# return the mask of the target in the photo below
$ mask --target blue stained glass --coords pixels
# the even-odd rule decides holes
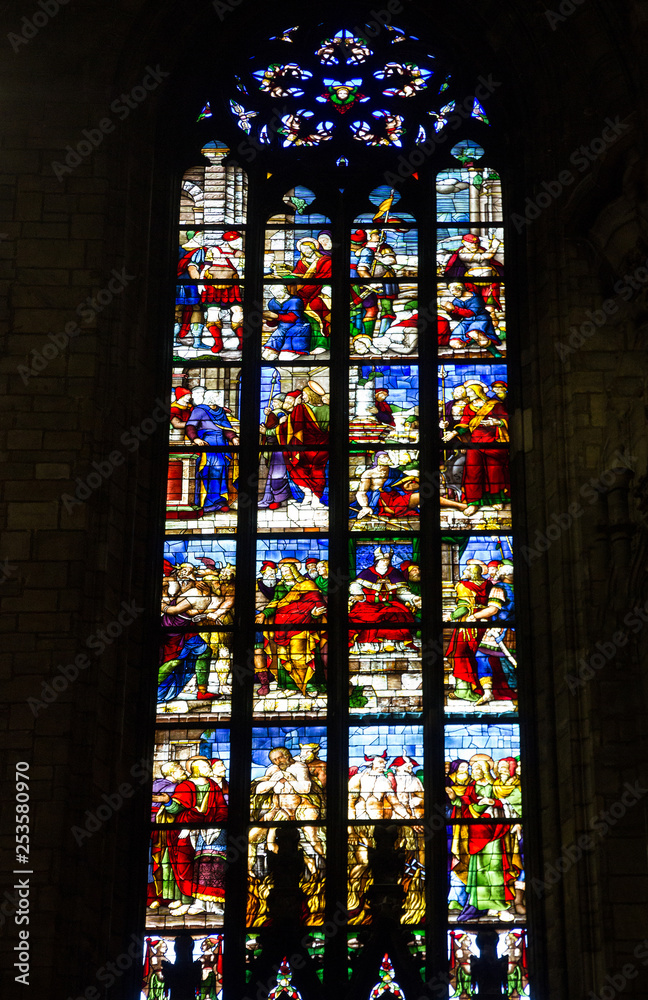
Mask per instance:
[[[460,754],[473,753],[483,751],[501,757],[506,753],[519,756],[520,750],[520,733],[518,725],[489,723],[477,725],[446,725],[445,730],[445,737],[446,759],[451,760]]]
[[[393,724],[382,725],[351,727],[349,731],[349,767],[364,768],[368,763],[367,758],[383,756],[389,769],[395,760],[406,756],[416,760],[415,769],[416,773],[422,770],[424,753],[423,744],[423,729],[421,725]]]

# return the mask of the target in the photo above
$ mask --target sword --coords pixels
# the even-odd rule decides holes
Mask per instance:
[[[501,641],[497,641],[497,645],[502,651],[505,657],[512,665],[517,670],[517,663],[515,659],[505,645],[503,641],[499,640]]]

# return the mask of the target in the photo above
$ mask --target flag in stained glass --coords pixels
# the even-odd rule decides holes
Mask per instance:
[[[425,919],[425,845],[421,826],[402,826],[398,828],[395,849],[399,851],[403,866],[399,881],[405,892],[401,924],[419,924]],[[371,920],[369,905],[369,890],[372,884],[372,879],[369,861],[370,853],[376,846],[374,831],[375,826],[360,824],[349,826],[347,851],[348,867],[348,905],[350,925],[369,924]]]
[[[458,714],[475,716],[508,715],[517,713],[517,662],[515,630],[506,626],[496,625],[490,628],[460,627],[444,630],[444,655],[445,711],[447,715]]]
[[[225,902],[226,839],[225,829],[213,827],[180,828],[173,826],[154,828],[151,837],[147,920],[150,927],[166,930],[222,926]]]

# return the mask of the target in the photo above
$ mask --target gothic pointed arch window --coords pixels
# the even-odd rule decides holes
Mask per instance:
[[[530,996],[528,977],[507,395],[508,373],[504,226],[496,102],[485,79],[467,81],[436,47],[393,25],[375,31],[324,24],[288,27],[241,57],[239,71],[192,108],[197,160],[181,179],[175,309],[170,364],[171,414],[143,998],[160,997],[175,959],[177,933],[191,934],[203,998],[312,998],[341,994],[362,998],[472,995],[497,981],[510,997]]]

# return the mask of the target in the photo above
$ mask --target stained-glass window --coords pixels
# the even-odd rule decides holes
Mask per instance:
[[[203,159],[181,181],[175,316],[171,340],[169,450],[143,996],[160,997],[176,931],[191,931],[205,997],[302,998],[345,991],[350,978],[361,1000],[416,997],[424,981],[447,984],[455,997],[481,993],[486,970],[501,977],[511,996],[529,996],[524,895],[524,846],[509,439],[506,248],[500,165],[491,147],[493,111],[481,90],[465,100],[443,58],[405,29],[389,26],[377,36],[339,25],[279,29],[263,52],[246,53],[237,76],[191,109]],[[263,167],[247,175],[239,163],[250,148]]]

